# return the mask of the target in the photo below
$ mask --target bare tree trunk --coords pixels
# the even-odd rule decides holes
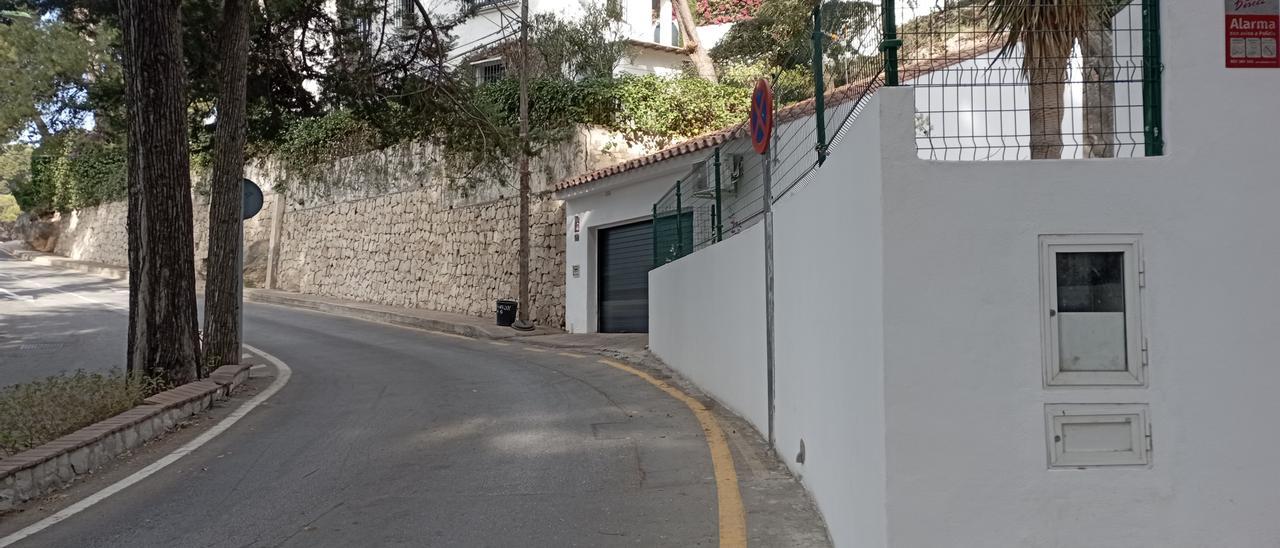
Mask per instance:
[[[239,363],[241,339],[239,316],[242,304],[237,290],[242,278],[238,258],[238,250],[241,244],[242,183],[246,134],[246,93],[248,42],[248,9],[250,0],[223,0],[220,34],[220,65],[219,93],[216,105],[217,120],[209,216],[209,259],[207,264],[204,351],[206,364],[217,365]]]
[[[1080,37],[1083,65],[1083,93],[1084,157],[1089,158],[1109,158],[1115,156],[1115,88],[1114,45],[1109,21],[1102,21],[1098,30],[1086,32]]]
[[[701,43],[698,36],[696,23],[686,0],[671,0],[684,41],[684,48],[689,51],[692,63],[701,78],[713,82],[717,82],[717,78],[714,65],[707,50]]]
[[[187,122],[187,102],[179,0],[119,0],[124,53],[124,77],[128,124],[128,152],[130,296],[128,358],[129,371],[155,376],[174,384],[190,382],[198,377],[199,347],[196,304],[193,229]]]
[[[1041,60],[1041,66],[1027,70],[1030,129],[1030,151],[1032,159],[1056,159],[1061,158],[1063,148],[1062,125],[1064,114],[1063,104],[1070,50],[1064,52],[1054,52]]]

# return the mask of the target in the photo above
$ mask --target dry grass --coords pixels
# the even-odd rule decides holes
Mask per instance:
[[[161,390],[159,383],[148,379],[130,378],[117,369],[107,373],[93,373],[82,371],[50,377],[28,383],[10,386],[0,390],[0,458],[35,447],[130,409],[147,397]]]

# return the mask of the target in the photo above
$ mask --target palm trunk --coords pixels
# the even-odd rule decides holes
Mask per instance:
[[[689,52],[692,64],[701,78],[713,82],[717,82],[714,64],[707,50],[701,43],[698,37],[696,23],[689,8],[687,0],[671,0],[684,42],[684,47]]]
[[[1064,113],[1063,104],[1070,50],[1063,52],[1056,52],[1042,59],[1039,67],[1027,69],[1030,129],[1030,151],[1032,159],[1060,159],[1063,148],[1062,125]]]
[[[1080,38],[1083,61],[1083,93],[1084,157],[1089,158],[1109,158],[1115,156],[1115,90],[1114,49],[1113,38],[1109,24],[1102,24],[1100,30],[1085,32]]]
[[[179,0],[119,0],[124,53],[123,60],[126,104],[128,116],[128,226],[130,277],[128,367],[131,372],[158,377],[174,385],[189,382],[198,378],[199,345],[195,290],[194,250],[187,122],[186,74],[183,59]]]
[[[239,316],[241,304],[237,285],[242,282],[238,254],[241,244],[240,221],[242,210],[242,182],[246,133],[246,93],[248,42],[248,8],[250,0],[224,0],[220,36],[221,69],[217,105],[217,119],[209,217],[209,259],[207,263],[204,352],[206,364],[217,365],[239,363],[241,340]]]

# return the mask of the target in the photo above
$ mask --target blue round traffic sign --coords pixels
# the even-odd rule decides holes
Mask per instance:
[[[264,196],[262,191],[258,185],[245,177],[242,181],[242,219],[247,220],[259,213],[264,203]]]

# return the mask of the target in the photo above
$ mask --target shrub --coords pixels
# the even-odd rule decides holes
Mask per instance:
[[[130,409],[161,388],[159,383],[151,380],[131,379],[119,370],[103,373],[89,373],[82,370],[0,389],[0,457],[14,454],[43,444]]]
[[[61,211],[93,206],[102,203],[123,199],[127,196],[126,157],[123,145],[93,134],[85,133],[69,133],[57,137],[42,145],[32,154],[30,179],[14,187],[14,195],[21,209],[38,214],[56,210]]]

